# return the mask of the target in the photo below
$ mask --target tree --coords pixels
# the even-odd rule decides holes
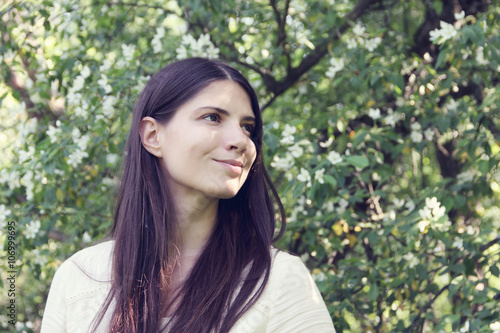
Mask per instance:
[[[0,176],[0,214],[3,267],[16,269],[17,328],[7,327],[20,331],[37,331],[51,277],[60,263],[71,254],[105,235],[109,227],[122,150],[134,100],[149,76],[171,61],[189,56],[219,57],[243,70],[261,96],[266,124],[266,159],[289,214],[288,232],[278,245],[299,254],[307,262],[327,303],[338,331],[351,332],[365,331],[454,332],[499,330],[500,175],[499,88],[500,56],[499,22],[500,8],[488,0],[453,0],[399,1],[395,0],[263,1],[32,1],[7,1],[0,6],[2,20],[0,70],[3,80],[0,90],[2,122]],[[13,263],[9,261],[9,222],[14,222],[12,241],[16,244]],[[4,294],[10,285],[2,275]]]

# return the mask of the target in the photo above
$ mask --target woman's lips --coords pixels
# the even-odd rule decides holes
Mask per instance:
[[[243,169],[243,163],[239,161],[235,160],[215,160],[223,166],[229,171],[233,174],[238,175],[239,175],[242,173]]]

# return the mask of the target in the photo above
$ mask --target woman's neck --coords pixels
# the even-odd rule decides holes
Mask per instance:
[[[177,200],[176,204],[178,232],[176,245],[180,254],[181,258],[197,257],[204,247],[216,225],[218,208],[218,200],[208,200],[205,198],[190,198],[190,200]]]

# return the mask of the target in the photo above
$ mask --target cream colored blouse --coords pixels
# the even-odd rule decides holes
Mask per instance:
[[[244,314],[231,329],[230,333],[292,333],[296,332],[335,333],[332,321],[324,302],[308,270],[299,258],[284,252],[273,250],[273,260],[271,269],[270,278],[261,296],[251,309]],[[65,261],[57,271],[52,282],[42,322],[41,333],[57,333],[61,332],[76,333],[85,333],[89,332],[94,319],[98,313],[109,292],[111,284],[111,258],[114,242],[109,241],[85,249],[80,251]],[[97,332],[105,332],[110,320],[109,316],[112,311],[108,310]]]

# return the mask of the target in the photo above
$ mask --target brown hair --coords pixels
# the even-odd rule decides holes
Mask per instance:
[[[216,227],[178,294],[179,304],[166,328],[172,332],[228,332],[236,322],[259,298],[269,277],[271,264],[271,244],[283,234],[285,226],[285,217],[282,204],[264,166],[262,158],[262,139],[263,133],[261,112],[255,92],[246,79],[235,69],[221,62],[199,58],[192,58],[173,63],[165,67],[153,76],[140,95],[134,109],[131,129],[127,143],[123,177],[118,198],[114,222],[110,235],[115,241],[113,256],[113,278],[111,290],[100,314],[96,319],[94,328],[98,327],[113,300],[115,304],[110,325],[110,332],[126,332],[147,333],[162,331],[162,319],[170,305],[165,303],[166,296],[172,294],[169,288],[172,271],[171,267],[176,255],[172,249],[176,227],[172,197],[162,172],[160,161],[142,146],[139,134],[139,123],[144,117],[149,116],[161,123],[167,123],[179,107],[194,97],[212,82],[220,80],[230,80],[239,84],[248,94],[255,117],[256,127],[252,138],[257,150],[257,156],[246,181],[235,197],[220,200]],[[281,223],[278,235],[274,238],[276,226],[274,204],[278,206],[281,216]]]

